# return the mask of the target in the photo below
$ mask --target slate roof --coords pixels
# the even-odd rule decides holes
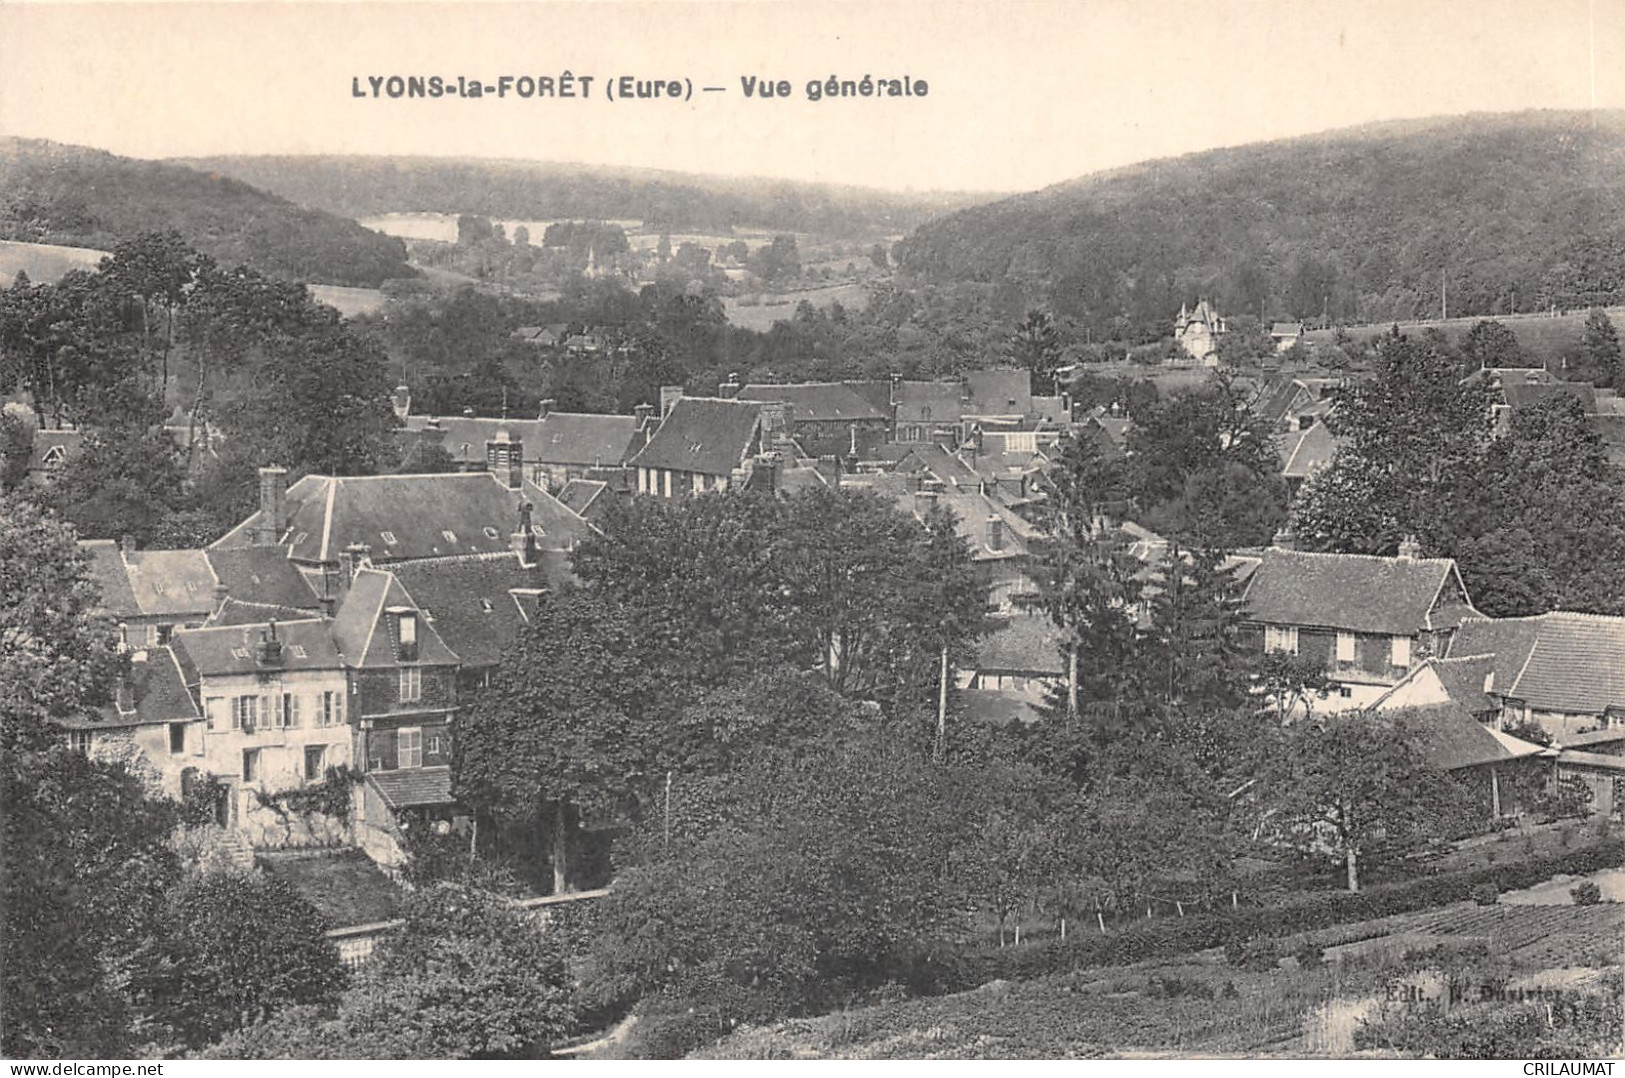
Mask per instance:
[[[139,612],[147,616],[205,615],[212,610],[215,600],[214,591],[217,580],[204,550],[148,550],[119,555]]]
[[[896,423],[903,424],[941,423],[956,424],[962,419],[964,404],[964,388],[959,382],[903,381],[896,386],[894,398],[896,407]]]
[[[318,853],[285,851],[261,852],[256,859],[265,871],[286,881],[320,913],[331,929],[393,920],[400,912],[402,890],[360,849],[346,848]]]
[[[397,808],[419,806],[452,804],[451,775],[449,766],[436,766],[367,772],[367,781],[375,787],[390,807]]]
[[[215,676],[257,672],[268,668],[257,664],[255,648],[267,626],[263,624],[176,630],[172,637],[172,647],[189,684],[195,683],[199,676]],[[282,644],[282,659],[275,670],[339,670],[342,666],[339,653],[329,632],[329,623],[321,619],[310,619],[277,623],[277,635]]]
[[[677,400],[653,437],[629,462],[633,466],[726,477],[759,449],[761,422],[760,402],[727,399],[683,397]]]
[[[1587,414],[1597,413],[1595,389],[1591,383],[1577,382],[1556,382],[1548,383],[1526,382],[1502,382],[1502,390],[1506,403],[1514,409],[1530,407],[1555,396],[1568,395],[1577,400]]]
[[[1498,710],[1499,705],[1484,692],[1484,683],[1496,664],[1493,656],[1480,655],[1460,658],[1430,658],[1428,662],[1449,697],[1474,716]]]
[[[1265,551],[1244,595],[1244,608],[1250,620],[1270,624],[1322,628],[1387,635],[1415,635],[1422,630],[1449,628],[1446,615],[1434,616],[1440,590],[1458,574],[1453,559],[1404,559],[1352,554],[1311,553],[1271,549]]]
[[[964,377],[966,402],[963,409],[967,415],[1027,415],[1033,412],[1033,401],[1030,372],[1025,369],[991,369],[968,372]]]
[[[99,708],[95,716],[73,716],[61,721],[65,727],[80,729],[107,729],[197,720],[200,716],[196,703],[186,687],[185,680],[174,654],[169,647],[152,647],[136,653],[147,656],[141,661],[130,660],[129,671],[135,707],[134,713],[121,713],[113,702]]]
[[[204,627],[219,627],[253,625],[263,625],[270,619],[276,619],[280,624],[285,621],[298,620],[309,617],[311,610],[238,600],[229,596],[204,622]]]
[[[448,559],[406,563],[392,569],[441,639],[460,656],[465,667],[495,665],[504,647],[523,632],[528,616],[523,594],[557,587],[568,571],[561,558],[543,559],[543,564],[526,569],[515,555]]]
[[[1280,435],[1277,441],[1277,453],[1282,463],[1281,476],[1291,479],[1305,479],[1318,470],[1330,464],[1341,443],[1324,423],[1317,422],[1307,429]]]
[[[413,598],[392,573],[370,568],[358,570],[332,622],[332,636],[347,665],[357,668],[393,667],[400,662],[400,643],[397,619],[387,615],[387,611],[400,608],[418,609]],[[423,619],[417,629],[418,655],[415,665],[448,665],[457,663],[460,659],[443,641],[430,621]]]
[[[335,563],[348,544],[366,544],[375,563],[457,555],[507,552],[519,522],[519,503],[528,501],[533,507],[532,523],[541,549],[567,550],[591,533],[591,526],[545,491],[526,480],[520,490],[510,490],[496,476],[484,471],[466,473],[345,477],[307,475],[288,488],[286,501],[290,524],[281,541],[288,558],[305,563]],[[210,551],[252,546],[252,530],[259,518],[258,511],[211,546]]]
[[[207,552],[208,560],[219,582],[226,586],[228,597],[244,602],[309,610],[319,608],[318,598],[295,567],[278,547],[249,547],[237,549],[211,550]]]
[[[502,429],[521,442],[523,462],[567,466],[612,466],[624,463],[634,446],[638,420],[632,416],[603,414],[551,412],[541,419],[510,419],[452,416],[435,419],[443,434],[441,444],[455,462],[466,466],[485,463],[487,443]],[[432,417],[421,415],[406,416],[404,430],[419,435],[427,428]]]
[[[140,615],[140,610],[121,556],[119,544],[111,540],[81,540],[78,545],[90,558],[88,575],[101,591],[100,609],[116,619],[121,619]]]
[[[1270,333],[1272,337],[1296,337],[1302,335],[1304,325],[1300,322],[1276,322],[1271,325]]]
[[[572,511],[584,517],[593,504],[607,488],[608,484],[602,481],[581,479],[569,479],[557,494],[558,500]]]
[[[1625,708],[1625,618],[1565,612],[1554,612],[1532,617],[1495,619],[1465,618],[1450,646],[1450,655],[1494,655],[1495,678],[1491,691],[1496,695],[1523,701],[1536,711],[1601,715],[1608,707]]]
[[[876,407],[843,383],[806,383],[779,385],[752,384],[744,386],[737,395],[739,400],[780,401],[790,405],[790,422],[882,421],[888,418],[888,413]]]
[[[883,416],[889,418],[892,412],[892,386],[890,380],[864,380],[862,381],[847,381],[845,385],[874,408]]]
[[[1047,616],[1028,614],[1008,618],[978,643],[976,668],[977,672],[1053,676],[1062,676],[1066,671],[1062,656],[1060,632]]]

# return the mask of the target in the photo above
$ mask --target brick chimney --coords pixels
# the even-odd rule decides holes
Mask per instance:
[[[662,385],[660,389],[660,417],[662,421],[668,416],[674,404],[684,396],[684,387],[680,385]]]
[[[352,585],[359,570],[370,565],[370,546],[359,543],[351,543],[338,555],[341,586],[347,589]]]
[[[633,412],[639,430],[649,426],[655,411],[654,406],[646,402],[635,405]]]
[[[518,530],[510,536],[510,545],[513,552],[518,556],[522,566],[529,568],[537,563],[538,549],[533,528],[533,505],[528,502],[520,502],[518,509],[519,522]]]
[[[127,665],[121,668],[118,674],[115,689],[115,702],[116,708],[120,715],[130,715],[136,713],[136,702],[135,687],[132,672]],[[140,653],[144,661],[145,652]],[[132,657],[131,662],[137,661]]]
[[[136,553],[137,547],[136,541],[133,535],[129,534],[124,534],[120,536],[119,544],[121,554],[127,557],[132,554]]]
[[[781,401],[761,402],[760,409],[762,424],[762,438],[764,446],[777,447],[785,445],[790,440],[790,410],[788,405]]]
[[[742,386],[737,372],[731,372],[728,376],[727,380],[718,386],[718,397],[725,399],[735,399],[739,396]]]
[[[1272,548],[1285,551],[1294,551],[1296,546],[1296,537],[1289,523],[1285,523],[1274,535],[1272,541]]]
[[[393,411],[397,418],[404,421],[410,411],[411,397],[409,387],[403,384],[396,386],[391,399]]]
[[[263,631],[255,649],[255,656],[258,664],[264,666],[280,666],[282,661],[282,643],[277,635],[277,624],[274,618],[267,623],[267,628]]]
[[[286,505],[287,469],[276,465],[259,467],[260,518],[255,530],[255,544],[261,546],[277,546],[288,526],[288,517]]]
[[[751,486],[776,494],[780,489],[781,457],[775,452],[767,452],[756,455],[753,460]]]
[[[921,489],[915,492],[913,498],[913,509],[916,515],[922,518],[927,517],[938,503],[939,495],[938,491]]]
[[[988,517],[987,522],[987,547],[994,552],[1002,552],[1004,548],[1005,532],[1005,524],[1002,518],[995,514]]]
[[[557,403],[556,399],[549,398],[540,401],[538,419],[546,419],[556,407]]]
[[[511,437],[506,427],[501,427],[487,444],[487,466],[489,471],[505,484],[509,490],[518,490],[522,486],[523,472],[523,450],[522,441]]]
[[[1422,549],[1415,535],[1408,535],[1399,543],[1397,555],[1400,560],[1412,561],[1422,558]]]

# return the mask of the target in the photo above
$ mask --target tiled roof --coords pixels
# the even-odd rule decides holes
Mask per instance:
[[[760,402],[725,399],[684,397],[677,401],[650,441],[630,461],[633,466],[727,477],[758,449],[761,420]]]
[[[1301,322],[1276,322],[1272,324],[1270,332],[1272,336],[1300,336],[1304,330]]]
[[[1445,659],[1432,658],[1428,660],[1441,684],[1450,698],[1474,716],[1497,710],[1498,706],[1484,691],[1485,681],[1493,670],[1495,661],[1493,656],[1481,656]]]
[[[612,466],[624,463],[633,444],[638,420],[631,416],[602,414],[550,412],[545,418],[524,420],[477,417],[440,417],[435,420],[443,434],[441,445],[458,464],[480,464],[486,460],[486,445],[501,430],[506,430],[512,439],[521,441],[523,462],[569,466]],[[405,417],[405,430],[417,435],[428,427],[431,417],[416,415]]]
[[[890,380],[864,380],[843,383],[850,389],[874,408],[884,417],[890,417],[892,409],[892,387]]]
[[[252,624],[239,626],[177,630],[172,637],[172,646],[190,684],[198,677],[257,672],[271,668],[258,664],[256,648],[267,625]],[[340,670],[342,665],[326,621],[313,619],[277,623],[277,637],[282,643],[281,660],[274,670]]]
[[[370,568],[358,570],[332,623],[333,638],[346,663],[353,667],[390,667],[400,663],[400,643],[397,621],[386,612],[400,608],[419,609],[414,599],[392,573]],[[417,665],[446,665],[458,663],[459,658],[443,641],[432,623],[424,619],[417,630],[418,648]]]
[[[1272,549],[1266,550],[1248,585],[1244,606],[1248,617],[1256,622],[1288,626],[1314,627],[1388,635],[1414,635],[1429,628],[1438,629],[1449,627],[1437,619],[1429,620],[1441,591],[1457,574],[1452,559],[1403,559],[1351,554],[1327,554]]]
[[[1523,701],[1536,711],[1601,715],[1608,707],[1625,708],[1625,618],[1565,612],[1553,612],[1533,617],[1496,619],[1470,618],[1463,621],[1449,651],[1453,655],[1494,655],[1495,675],[1492,693]]]
[[[319,607],[318,598],[280,548],[268,547],[250,547],[230,550],[210,550],[206,555],[218,580],[227,587],[227,596],[245,602],[310,610]]]
[[[781,401],[790,405],[790,422],[851,421],[887,420],[888,415],[842,383],[831,383],[806,383],[782,385],[753,384],[744,386],[738,394],[740,400]]]
[[[903,381],[897,385],[895,393],[896,421],[900,424],[940,423],[957,424],[963,416],[965,389],[959,382]]]
[[[1523,741],[1488,727],[1458,705],[1452,703],[1418,708],[1414,713],[1424,755],[1432,766],[1445,770],[1499,763],[1537,755],[1544,751],[1543,746]]]
[[[450,768],[445,766],[429,767],[367,772],[367,781],[375,787],[392,808],[420,806],[453,804]]]
[[[120,553],[119,543],[111,540],[87,540],[79,542],[79,546],[90,558],[88,575],[101,591],[100,608],[115,619],[134,617],[141,613]]]
[[[514,491],[489,472],[444,474],[347,477],[305,476],[288,488],[286,500],[290,523],[282,542],[288,557],[298,562],[334,563],[350,543],[367,544],[373,562],[382,563],[432,557],[506,552],[519,523],[519,504],[526,501],[533,506],[532,522],[540,548],[566,550],[591,533],[591,525],[528,480]],[[209,549],[234,549],[251,545],[252,530],[259,518],[257,511]]]
[[[1061,634],[1049,617],[1036,614],[1024,614],[1007,619],[978,643],[977,672],[1059,676],[1066,672],[1061,650]]]
[[[441,639],[460,656],[465,666],[488,666],[498,662],[503,648],[523,631],[528,615],[514,591],[529,592],[554,587],[567,568],[557,559],[543,559],[543,565],[526,569],[515,555],[492,557],[445,559],[402,564],[392,569]]]
[[[206,614],[213,608],[216,577],[203,550],[146,550],[121,555],[131,587],[141,614],[151,616]]]
[[[276,619],[280,623],[309,617],[311,612],[306,609],[292,608],[279,605],[249,602],[228,597],[204,622],[205,627],[221,627],[265,624],[270,619]]]
[[[188,690],[174,654],[169,647],[152,647],[133,654],[146,656],[142,660],[129,662],[129,673],[135,707],[134,713],[121,713],[113,702],[101,707],[95,717],[74,717],[63,722],[66,727],[98,729],[196,720],[200,717],[196,704]]]

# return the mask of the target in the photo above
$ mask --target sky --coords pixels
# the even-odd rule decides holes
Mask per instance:
[[[0,0],[0,133],[86,145],[134,157],[324,153],[532,159],[829,182],[904,190],[1021,191],[1142,160],[1392,119],[1541,108],[1625,108],[1625,0],[890,0],[581,0],[522,3],[67,3]],[[502,76],[558,77],[592,76],[590,98],[387,99],[370,97],[368,76],[442,75],[493,83]],[[926,94],[807,100],[806,83],[831,77],[925,80]],[[691,100],[605,100],[604,89],[621,76],[692,82]],[[746,98],[741,79],[791,83],[789,98]]]

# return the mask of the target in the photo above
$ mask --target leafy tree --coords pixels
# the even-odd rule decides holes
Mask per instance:
[[[1590,311],[1584,324],[1577,361],[1570,365],[1564,375],[1572,380],[1593,382],[1597,387],[1614,388],[1625,388],[1625,370],[1622,366],[1621,351],[1617,330],[1607,312],[1599,308]]]
[[[1011,337],[1008,347],[1009,358],[1017,365],[1031,371],[1034,392],[1052,395],[1059,391],[1056,382],[1056,370],[1060,365],[1062,349],[1059,333],[1049,312],[1036,309],[1030,311]]]
[[[1527,361],[1515,334],[1501,322],[1486,319],[1478,321],[1468,332],[1463,340],[1461,349],[1465,365],[1470,369],[1522,366]]]
[[[1330,715],[1286,725],[1272,751],[1276,762],[1265,795],[1274,811],[1273,824],[1278,838],[1307,852],[1327,851],[1344,865],[1348,890],[1359,891],[1362,872],[1369,873],[1371,866],[1418,853],[1441,841],[1466,809],[1459,786],[1426,762],[1420,727],[1426,717],[1402,711],[1393,716],[1365,714]]]
[[[113,625],[96,612],[101,600],[96,587],[88,578],[88,559],[76,546],[73,531],[13,494],[0,494],[0,721],[0,749],[7,756],[48,745],[59,737],[50,720],[72,716],[109,701],[118,663]]]
[[[130,536],[143,545],[150,545],[166,517],[184,504],[182,461],[174,443],[163,428],[136,415],[129,424],[102,427],[88,431],[80,451],[67,460],[54,478],[45,495],[58,514],[87,538],[114,539]]]
[[[881,243],[876,243],[869,250],[868,257],[873,267],[883,271],[890,268],[890,261],[885,245]]]
[[[467,887],[438,884],[420,888],[405,900],[403,928],[384,941],[336,1006],[292,1005],[222,1040],[204,1054],[213,1059],[473,1059],[537,1057],[573,1029],[574,993],[557,929],[549,929],[536,916],[501,897]]]
[[[261,873],[245,874],[222,872],[198,875],[171,893],[160,929],[136,979],[136,993],[159,1022],[187,1045],[201,1045],[287,1005],[333,1000],[345,983],[345,972],[319,913],[281,878]]]
[[[14,749],[16,712],[6,691],[6,751],[0,755],[0,828],[4,834],[0,847],[0,990],[5,1020],[0,1029],[0,1050],[9,1057],[129,1057],[135,1051],[134,1009],[124,986],[144,966],[143,945],[159,915],[163,890],[178,876],[178,863],[167,841],[175,819],[168,804],[148,800],[141,783],[119,766],[92,761],[61,747],[46,752],[19,752]],[[69,583],[62,591],[70,608],[78,599],[79,587]],[[51,574],[51,560],[40,559],[41,572]],[[27,616],[36,628],[43,627],[39,613]],[[73,676],[61,661],[49,666]],[[21,580],[7,572],[0,579]]]
[[[0,410],[0,492],[8,492],[16,489],[26,480],[35,432],[34,426],[18,415],[8,410]]]

